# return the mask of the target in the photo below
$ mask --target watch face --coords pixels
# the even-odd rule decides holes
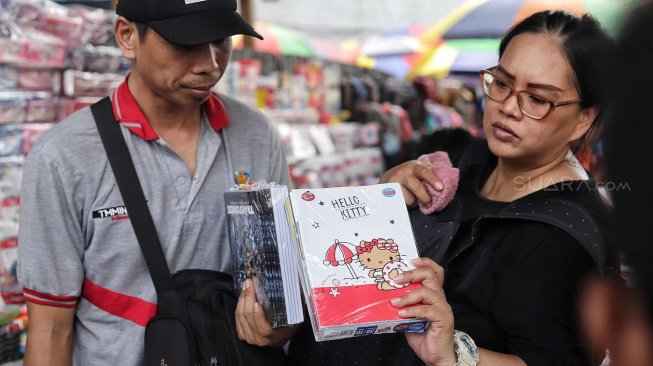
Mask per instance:
[[[478,352],[477,348],[473,342],[467,334],[460,336],[460,340],[463,345],[466,349],[466,352],[472,356],[472,357],[477,358],[478,356]]]

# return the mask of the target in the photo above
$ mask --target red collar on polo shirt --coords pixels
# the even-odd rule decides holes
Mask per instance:
[[[133,133],[147,141],[155,140],[159,138],[134,98],[128,87],[127,82],[129,74],[114,92],[112,98],[112,105],[116,119]],[[209,122],[213,129],[217,132],[228,125],[229,121],[228,115],[222,102],[216,94],[212,94],[203,105]]]

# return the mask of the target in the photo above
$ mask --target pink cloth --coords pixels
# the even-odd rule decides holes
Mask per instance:
[[[419,157],[418,161],[430,166],[433,173],[438,176],[443,184],[443,191],[436,191],[429,183],[423,183],[424,187],[428,190],[432,198],[431,203],[427,205],[419,204],[420,211],[425,214],[430,214],[434,212],[443,210],[452,200],[456,192],[459,180],[459,169],[453,167],[451,162],[446,152],[439,151],[431,154],[426,154]]]

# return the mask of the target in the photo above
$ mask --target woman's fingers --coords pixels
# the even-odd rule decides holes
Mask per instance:
[[[429,204],[432,199],[430,194],[426,188],[425,188],[417,174],[403,177],[400,182],[403,191],[405,191],[413,197],[411,202],[413,206],[419,202],[423,204]],[[406,194],[403,195],[408,205],[408,201],[406,198]]]
[[[431,196],[427,189],[423,186],[422,182],[426,182],[437,190],[443,190],[442,182],[438,176],[433,173],[430,167],[416,160],[401,164],[389,170],[381,176],[380,183],[395,182],[401,184],[405,200],[408,206],[412,206],[416,205],[418,201],[425,205],[431,203]]]
[[[453,323],[453,316],[451,308],[447,302],[428,305],[419,305],[406,307],[398,311],[398,315],[403,318],[422,318],[427,320],[432,323],[439,324],[446,324]]]
[[[403,318],[420,318],[428,320],[430,324],[426,332],[419,334],[406,334],[407,341],[410,346],[423,361],[428,364],[453,364],[456,358],[453,348],[453,337],[454,317],[451,307],[448,303],[442,286],[444,279],[444,269],[431,259],[425,258],[418,258],[410,262],[417,268],[403,273],[393,280],[399,283],[419,283],[423,285],[401,297],[390,300],[394,307],[398,307],[398,315]]]
[[[401,317],[408,318],[424,318],[432,322],[444,322],[453,321],[453,317],[450,305],[447,303],[446,296],[442,287],[444,279],[444,269],[435,262],[427,258],[421,258],[411,261],[417,268],[403,273],[394,279],[399,283],[421,283],[422,287],[414,290],[401,297],[390,300],[395,307],[403,308],[397,312]]]
[[[393,306],[401,308],[398,312],[398,315],[403,318],[423,318],[440,327],[447,327],[453,324],[453,315],[451,307],[447,302],[444,293],[441,289],[439,291],[425,287],[421,287],[399,298],[391,299]]]
[[[444,188],[442,180],[436,175],[430,167],[424,164],[420,163],[414,168],[415,176],[428,184],[438,191],[440,191]]]
[[[428,258],[417,258],[410,261],[416,268],[410,271],[403,272],[403,273],[395,278],[394,279],[398,284],[413,283],[420,283],[424,286],[434,289],[441,288],[444,282],[444,269],[434,261]]]

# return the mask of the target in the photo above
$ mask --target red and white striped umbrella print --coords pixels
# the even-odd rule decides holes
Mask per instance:
[[[327,250],[323,264],[329,266],[337,266],[342,265],[346,266],[350,273],[353,279],[360,278],[355,273],[352,268],[351,264],[359,255],[353,250],[349,247],[356,247],[352,244],[347,242],[340,242],[337,238],[334,244],[330,246]]]

